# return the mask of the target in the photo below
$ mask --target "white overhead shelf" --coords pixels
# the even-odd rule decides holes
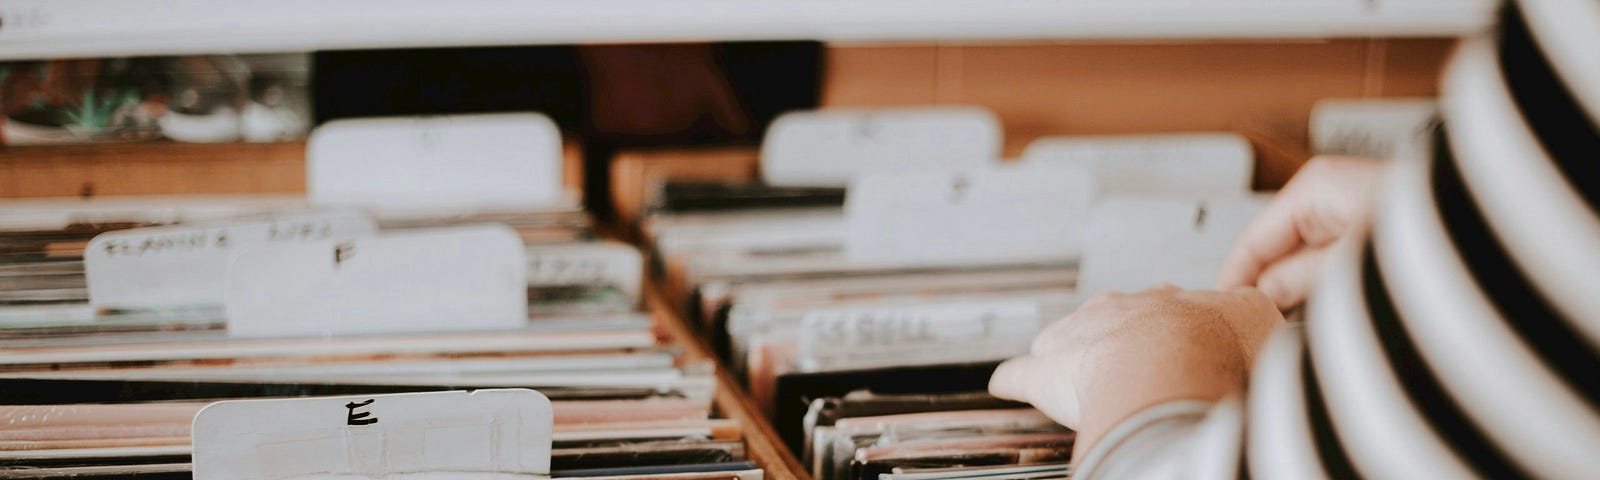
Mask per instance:
[[[816,39],[830,42],[1206,39],[1452,36],[1479,30],[1491,21],[1493,0],[274,0],[0,0],[0,59],[177,54],[283,52],[334,49],[683,41]]]

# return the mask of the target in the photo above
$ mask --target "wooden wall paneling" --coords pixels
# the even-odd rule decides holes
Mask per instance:
[[[1256,167],[1253,175],[1252,188],[1259,191],[1274,190],[1282,187],[1310,157],[1310,149],[1304,135],[1262,123],[1250,123],[1239,126],[1236,130],[1250,141],[1256,160]]]
[[[1386,41],[1385,55],[1379,71],[1373,73],[1381,76],[1379,96],[1390,97],[1432,97],[1438,94],[1439,75],[1455,48],[1456,41],[1452,39],[1396,39]]]
[[[1285,154],[1287,145],[1305,144],[1310,110],[1315,101],[1328,98],[1435,96],[1440,72],[1455,41],[1448,39],[1349,39],[1329,41],[1263,41],[979,44],[947,43],[928,47],[831,45],[823,106],[896,105],[908,98],[926,98],[926,79],[933,79],[933,104],[981,105],[997,112],[1006,130],[1005,155],[1016,156],[1031,140],[1044,135],[1133,133],[1224,130],[1249,132],[1254,143],[1270,136],[1275,147],[1263,157],[1256,186],[1274,189],[1304,161]]]
[[[929,44],[909,45],[857,45],[831,46],[826,50],[823,77],[822,105],[833,107],[910,105],[928,105],[936,103],[936,84],[939,56],[939,47]]]
[[[1360,41],[1295,43],[1111,44],[1042,45],[1027,47],[995,46],[959,46],[962,68],[953,103],[985,105],[996,110],[1008,130],[1008,150],[1017,151],[1036,136],[1055,134],[1098,134],[1228,130],[1256,115],[1305,122],[1311,105],[1319,98],[1360,96],[1366,45]]]

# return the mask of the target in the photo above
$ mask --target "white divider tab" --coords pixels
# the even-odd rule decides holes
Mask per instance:
[[[1024,300],[1000,300],[944,303],[894,307],[827,309],[809,312],[802,317],[799,339],[799,368],[809,371],[844,368],[866,368],[911,362],[924,358],[931,362],[978,361],[1010,357],[1024,353],[1042,325],[1040,310],[1036,302]]]
[[[1100,195],[1137,194],[1164,194],[1188,196],[1230,196],[1249,192],[1254,168],[1253,152],[1248,139],[1234,133],[1188,133],[1183,134],[1046,137],[1031,142],[1022,155],[1022,161],[1027,164],[1054,165],[1077,165],[1093,172]]]
[[[866,174],[851,183],[846,201],[846,255],[852,259],[930,263],[955,263],[1052,260],[1076,258],[1080,252],[1083,229],[1094,188],[1090,174],[1081,168],[1050,166],[1003,166],[971,170]]]
[[[860,110],[823,110],[787,113],[775,119],[764,139],[760,158],[762,179],[769,184],[783,186],[844,186],[857,174],[871,172],[978,167],[999,162],[1002,135],[998,118],[990,111],[972,107],[923,107],[911,108]]]
[[[416,230],[348,240],[315,242],[248,249],[235,257],[228,276],[226,304],[229,335],[251,337],[505,329],[520,327],[527,322],[527,280],[523,245],[514,230],[504,225],[473,226]]]
[[[1162,283],[1170,283],[1186,289],[1214,289],[1217,274],[1237,238],[1266,200],[1268,196],[1242,196],[1231,200],[1200,200],[1152,197],[1114,197],[1103,200],[1092,209],[1079,274],[1079,292],[1086,296],[1108,291],[1128,292],[1140,290]]]
[[[431,478],[483,479],[549,478],[554,418],[551,402],[542,393],[525,389],[493,389],[470,392],[460,391],[306,398],[219,401],[200,410],[193,423],[193,477],[197,480],[276,480],[302,478],[370,478],[374,479]]]
[[[103,233],[93,238],[85,247],[84,258],[90,303],[97,309],[142,309],[223,305],[228,265],[233,253],[254,245],[310,242],[370,235],[378,230],[373,220],[355,211],[332,211],[272,215],[236,221],[130,229]]]
[[[531,245],[526,248],[528,270],[527,279],[529,287],[542,287],[572,285],[614,285],[636,302],[641,299],[643,275],[643,260],[638,250],[628,245],[615,242],[590,242],[582,243]]]
[[[562,145],[559,130],[547,116],[534,113],[491,114],[337,120],[313,130],[307,145],[307,191],[313,205],[350,205],[380,209],[435,208],[525,208],[556,204],[562,201]]]
[[[1313,105],[1310,123],[1310,136],[1314,154],[1351,156],[1374,158],[1390,158],[1422,139],[1438,112],[1437,100],[1428,98],[1378,99],[1322,100]]]

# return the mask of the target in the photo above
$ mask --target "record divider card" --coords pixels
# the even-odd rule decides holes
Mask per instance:
[[[229,221],[141,228],[112,231],[95,236],[84,248],[85,271],[90,302],[97,310],[138,309],[157,309],[177,307],[220,307],[224,303],[225,285],[232,256],[253,246],[302,243],[376,234],[377,228],[373,220],[356,211],[326,211],[322,212],[289,213]]]
[[[463,478],[543,479],[551,475],[554,412],[549,398],[530,389],[485,389],[472,392],[461,391],[302,398],[222,401],[209,405],[196,415],[193,425],[193,477],[197,480],[259,480],[348,476],[376,478],[427,478],[432,475],[459,475]]]
[[[976,264],[1075,258],[1080,251],[1084,217],[1094,197],[1094,183],[1090,172],[1077,166],[999,165],[959,169],[932,169],[918,172],[870,173],[855,177],[850,184],[844,208],[846,236],[844,247],[847,258],[869,261],[895,261],[928,264]]]
[[[912,171],[929,169],[974,168],[998,162],[1001,152],[1002,130],[997,116],[987,110],[971,107],[923,107],[862,110],[830,109],[787,113],[775,119],[761,145],[760,172],[765,183],[775,186],[843,187],[854,177],[863,173]]]
[[[306,166],[307,194],[312,204],[323,206],[357,206],[396,209],[416,207],[535,207],[557,203],[563,198],[563,163],[561,134],[552,120],[540,113],[500,113],[488,114],[336,120],[314,130],[307,143]]]
[[[243,252],[234,258],[227,284],[226,309],[230,336],[255,337],[422,332],[446,330],[488,330],[517,328],[527,322],[528,308],[525,250],[515,231],[504,225],[489,224],[415,230],[363,238],[319,241]],[[285,304],[284,299],[305,299]]]

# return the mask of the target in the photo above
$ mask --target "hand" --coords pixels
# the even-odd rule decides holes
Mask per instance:
[[[1368,216],[1382,164],[1376,161],[1350,158],[1319,157],[1308,162],[1244,231],[1225,262],[1219,277],[1218,288],[1225,290],[1241,287],[1256,287],[1268,296],[1281,309],[1290,309],[1304,302],[1317,280],[1321,265],[1331,245],[1337,242]]]
[[[1147,407],[1172,400],[1187,399],[1215,401],[1243,385],[1255,355],[1273,329],[1283,322],[1283,317],[1264,294],[1249,288],[1226,291],[1184,291],[1168,284],[1133,294],[1107,293],[1090,299],[1071,315],[1045,328],[1033,343],[1031,355],[1008,360],[996,370],[989,387],[994,396],[1029,402],[1053,419],[1078,431],[1075,458],[1079,458],[1117,423]]]

